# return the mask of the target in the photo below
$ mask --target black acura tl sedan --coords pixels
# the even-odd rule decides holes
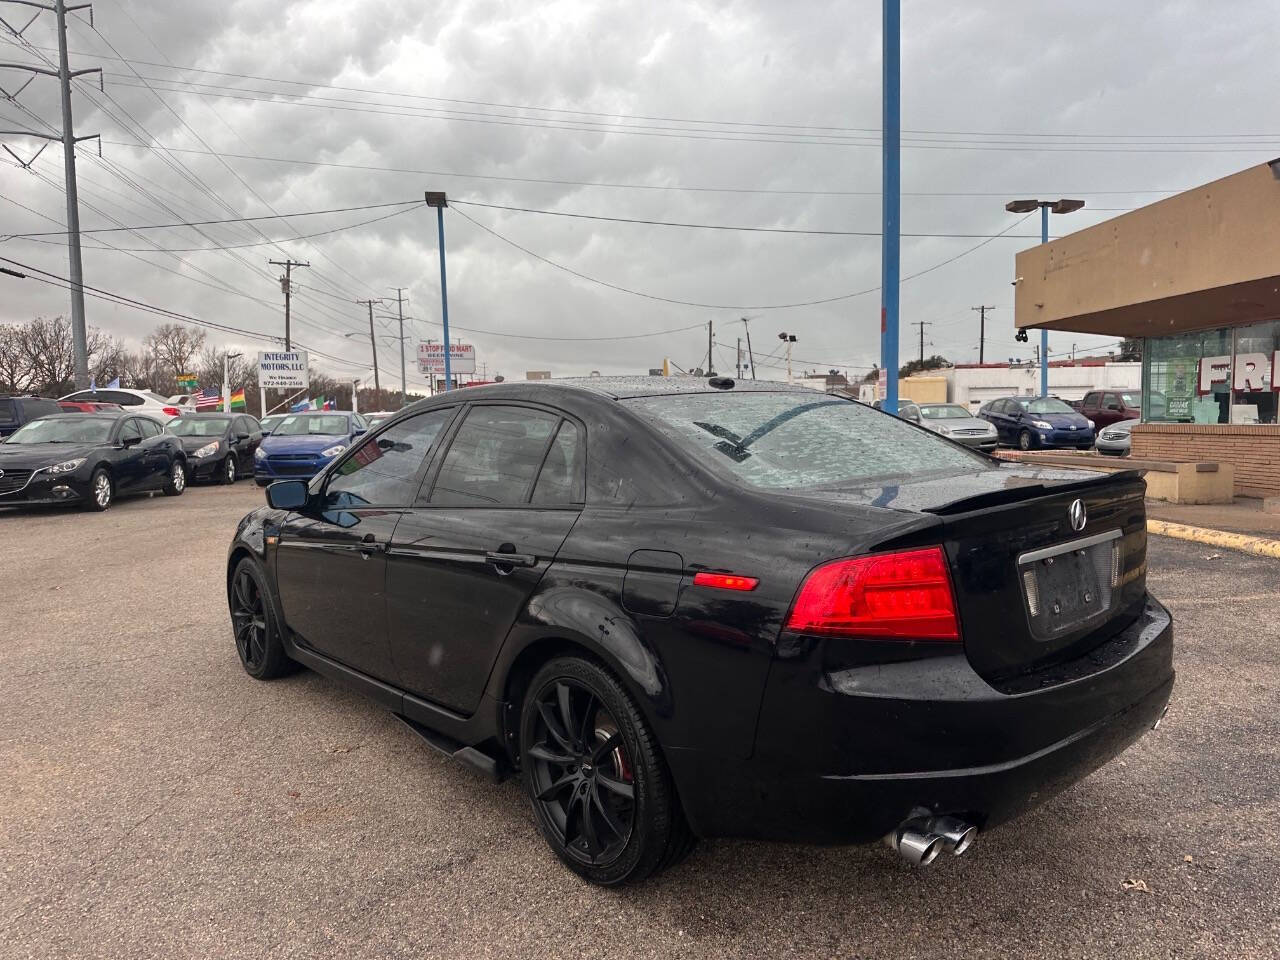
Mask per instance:
[[[540,830],[556,854],[576,873],[603,885],[638,880],[682,858],[699,837],[738,837],[828,843],[886,841],[912,863],[967,850],[976,833],[1016,816],[1105,763],[1161,719],[1173,686],[1171,616],[1147,591],[1144,483],[1137,472],[1103,474],[1002,463],[919,427],[851,401],[785,385],[686,378],[596,379],[473,387],[415,403],[365,437],[311,481],[277,481],[237,529],[228,557],[227,586],[236,646],[249,675],[268,680],[299,664],[349,683],[389,708],[436,747],[494,778],[521,776]]]
[[[30,421],[0,444],[0,507],[51,504],[76,504],[95,511],[106,511],[118,497],[157,490],[169,496],[181,495],[187,486],[186,458],[178,439],[164,432],[158,420],[117,410],[92,413],[66,413]]]

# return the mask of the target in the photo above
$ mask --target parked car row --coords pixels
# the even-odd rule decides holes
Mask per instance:
[[[171,495],[180,495],[190,481],[232,482],[253,475],[263,487],[276,478],[310,479],[367,430],[367,422],[358,414],[336,411],[273,415],[260,420],[241,412],[193,412],[141,391],[100,390],[87,392],[92,396],[128,395],[138,401],[127,406],[110,400],[86,400],[84,391],[58,401],[36,397],[0,397],[0,463],[0,507],[45,504],[74,504],[105,511],[118,497],[160,489]],[[182,410],[178,415],[168,416],[170,409]]]

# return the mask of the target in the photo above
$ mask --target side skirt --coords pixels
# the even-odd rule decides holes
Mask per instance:
[[[408,693],[399,688],[377,680],[301,645],[290,634],[284,638],[285,649],[290,658],[322,675],[352,688],[389,710],[434,749],[451,757],[497,784],[511,774],[510,766],[505,759],[492,756],[473,744],[498,741],[497,732],[485,718],[485,711],[480,711],[470,717],[460,715]]]

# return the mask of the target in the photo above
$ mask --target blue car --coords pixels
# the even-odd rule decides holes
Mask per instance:
[[[1094,445],[1095,424],[1065,402],[1053,396],[1019,396],[993,400],[979,410],[978,416],[995,426],[1000,443],[1018,447],[1022,450],[1064,448],[1087,450]]]
[[[277,423],[255,452],[254,475],[259,486],[265,486],[278,479],[309,479],[318,473],[366,431],[368,425],[359,414],[342,411],[312,411],[287,415]]]

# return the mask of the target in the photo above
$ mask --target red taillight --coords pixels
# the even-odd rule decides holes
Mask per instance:
[[[163,413],[169,416],[174,417],[180,416],[181,412],[178,408],[167,406],[163,407]]]
[[[694,585],[722,589],[747,592],[755,589],[759,582],[757,578],[727,574],[700,572],[694,576]]]
[[[873,555],[837,560],[816,568],[805,580],[788,616],[787,629],[803,633],[836,636],[905,639],[959,640],[958,620],[947,564],[941,546],[908,551]]]

